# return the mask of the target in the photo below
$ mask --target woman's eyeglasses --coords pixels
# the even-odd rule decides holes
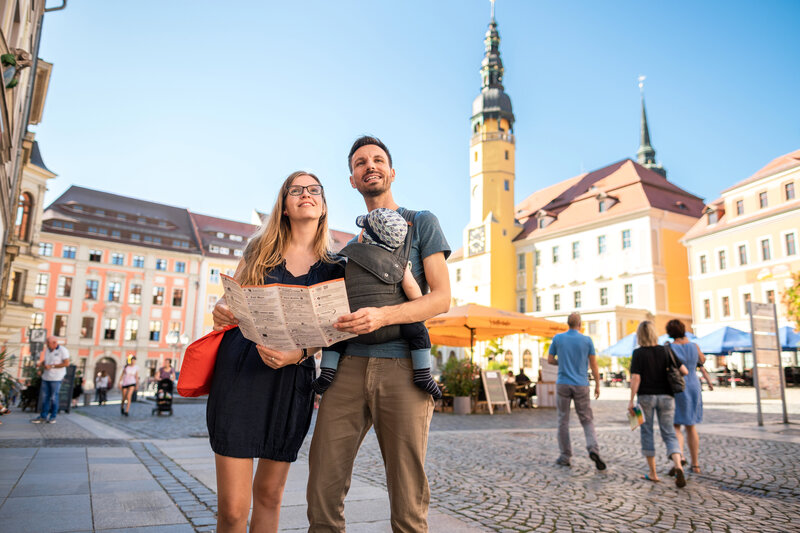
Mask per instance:
[[[313,185],[305,186],[293,185],[287,188],[287,194],[293,196],[298,196],[302,195],[304,189],[311,195],[317,196],[322,194],[323,190],[323,185]]]

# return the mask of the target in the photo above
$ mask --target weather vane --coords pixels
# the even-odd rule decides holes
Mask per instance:
[[[643,89],[644,81],[646,78],[646,76],[644,75],[639,75],[638,78],[638,85],[640,89],[640,93],[641,91],[643,94]]]
[[[495,16],[495,0],[490,0],[491,8],[491,19],[494,20]]]

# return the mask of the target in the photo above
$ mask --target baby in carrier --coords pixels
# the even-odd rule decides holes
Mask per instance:
[[[411,240],[406,238],[409,231],[409,223],[396,211],[385,208],[378,208],[357,218],[356,224],[363,229],[357,242],[380,247],[389,252],[397,252],[405,243],[408,248]],[[417,386],[437,399],[441,398],[441,392],[430,373],[431,343],[427,329],[421,321],[415,323],[399,325],[399,336],[408,342],[411,353],[413,368],[413,381]],[[344,353],[346,342],[340,342],[322,350],[321,375],[312,382],[312,388],[321,395],[330,385],[334,379],[340,356]],[[407,300],[413,300],[423,296],[420,287],[412,275],[410,262],[408,262],[400,284]],[[385,283],[377,278],[373,280],[369,276],[365,279],[370,283]],[[352,299],[351,289],[352,285],[348,283],[348,294]],[[347,256],[347,247],[341,252]],[[362,282],[354,287],[361,288]],[[353,261],[351,256],[348,262]]]

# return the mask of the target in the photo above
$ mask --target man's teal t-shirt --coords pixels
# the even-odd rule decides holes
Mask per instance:
[[[429,256],[442,251],[446,260],[451,251],[436,216],[428,211],[419,211],[415,217],[412,228],[412,241],[409,259],[412,265],[412,273],[424,294],[430,291],[424,273],[423,260]],[[345,351],[346,355],[389,358],[410,358],[410,352],[407,341],[398,339],[386,343],[369,345],[349,342]],[[396,210],[402,215],[407,209],[400,207]]]
[[[558,356],[558,371],[557,384],[564,384],[580,386],[588,386],[588,357],[595,354],[595,349],[591,338],[582,334],[578,330],[571,329],[566,332],[554,336],[548,354]]]

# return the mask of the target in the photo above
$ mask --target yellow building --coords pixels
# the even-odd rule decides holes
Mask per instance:
[[[800,185],[800,149],[775,159],[750,177],[723,191],[721,197],[706,206],[704,215],[682,239],[689,253],[693,312],[696,333],[703,335],[726,325],[749,331],[750,327],[746,302],[778,303],[779,326],[791,325],[785,317],[785,307],[780,304],[783,291],[791,282],[790,273],[800,271],[800,260],[798,236],[800,225],[800,201],[796,192]]]

